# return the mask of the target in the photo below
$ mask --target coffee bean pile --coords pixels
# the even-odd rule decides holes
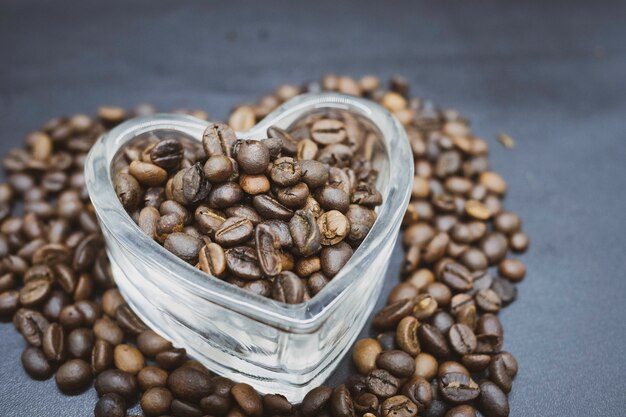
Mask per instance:
[[[95,407],[95,417],[122,417],[138,398],[145,416],[186,416],[247,417],[277,416],[388,417],[474,417],[478,408],[486,417],[504,417],[510,413],[507,397],[518,369],[517,360],[503,350],[503,329],[496,313],[517,297],[515,284],[525,277],[525,266],[508,252],[523,252],[529,244],[518,216],[502,208],[507,183],[489,168],[487,143],[471,134],[468,123],[455,111],[436,108],[431,102],[409,97],[408,82],[395,76],[385,89],[376,77],[353,78],[330,75],[301,87],[286,85],[252,105],[244,105],[233,110],[228,124],[243,132],[284,101],[304,91],[330,90],[363,96],[378,101],[394,113],[407,129],[415,159],[413,195],[404,220],[405,257],[402,282],[389,293],[387,306],[375,314],[372,324],[379,332],[378,337],[359,340],[352,350],[355,373],[336,388],[321,386],[310,391],[300,405],[292,405],[279,394],[260,395],[251,387],[212,374],[196,361],[188,359],[185,352],[148,329],[130,309],[114,285],[99,229],[86,193],[82,171],[85,154],[100,134],[130,116],[151,113],[153,108],[143,104],[130,113],[114,107],[100,108],[97,119],[81,115],[51,120],[26,139],[26,147],[11,150],[3,160],[7,182],[0,185],[0,317],[11,318],[27,344],[21,358],[25,370],[34,379],[49,379],[53,374],[60,391],[71,394],[87,389],[94,380],[99,399]],[[148,189],[140,201],[150,201]],[[206,119],[206,113],[187,112]]]
[[[178,257],[207,273],[257,294],[291,304],[306,301],[316,294],[339,272],[368,233],[377,217],[374,208],[382,203],[382,197],[375,184],[378,173],[372,166],[372,158],[381,139],[351,114],[338,112],[309,115],[286,131],[276,127],[269,128],[265,140],[238,140],[233,129],[224,123],[211,122],[203,134],[201,146],[185,138],[166,136],[160,140],[153,135],[127,147],[115,165],[114,186],[120,201],[142,230]]]

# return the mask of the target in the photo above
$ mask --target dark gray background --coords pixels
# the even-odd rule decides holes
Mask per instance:
[[[522,366],[511,396],[511,416],[562,416],[567,415],[624,416],[626,401],[625,319],[626,177],[626,3],[618,1],[494,2],[334,1],[318,0],[305,7],[302,2],[169,2],[165,1],[45,2],[0,1],[0,153],[20,143],[25,134],[53,115],[92,112],[102,103],[126,106],[149,100],[164,109],[183,107],[206,109],[212,116],[223,118],[234,104],[255,99],[286,82],[299,83],[332,71],[356,76],[402,74],[411,79],[413,92],[447,106],[455,106],[473,121],[474,130],[492,144],[492,164],[509,181],[508,207],[520,213],[533,244],[525,258],[529,275],[520,286],[519,300],[501,314],[506,331],[506,347],[517,356]],[[96,399],[92,391],[77,397],[60,396],[53,382],[30,382],[18,364],[23,342],[10,324],[0,324],[0,416],[90,416]],[[508,132],[518,143],[514,150],[503,149],[494,139],[497,132]],[[400,251],[396,251],[388,288],[396,280]]]

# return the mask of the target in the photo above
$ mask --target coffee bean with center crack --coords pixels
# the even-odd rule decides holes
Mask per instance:
[[[382,405],[382,417],[415,417],[418,411],[418,407],[410,399],[403,395],[397,395],[392,397],[385,400]]]
[[[481,391],[478,385],[466,374],[455,372],[451,372],[442,376],[439,380],[439,391],[444,399],[449,402],[457,404],[471,401],[477,398]]]
[[[366,380],[366,384],[369,391],[380,397],[385,398],[390,397],[396,394],[400,386],[400,381],[390,373],[388,371],[381,369],[375,369],[369,373]]]

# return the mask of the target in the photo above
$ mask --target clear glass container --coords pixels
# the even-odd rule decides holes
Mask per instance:
[[[290,400],[299,402],[310,389],[323,383],[355,340],[370,314],[382,287],[384,277],[410,195],[413,175],[412,153],[403,127],[388,111],[373,102],[360,98],[333,93],[318,93],[298,96],[282,105],[249,131],[236,134],[241,138],[265,139],[267,128],[274,125],[285,129],[307,114],[323,111],[347,111],[367,121],[379,132],[382,139],[378,158],[374,158],[374,166],[379,172],[377,186],[383,197],[383,204],[377,208],[378,217],[370,232],[344,268],[315,297],[301,304],[289,305],[259,296],[206,274],[177,258],[142,232],[122,207],[112,186],[112,164],[121,147],[136,138],[168,131],[199,142],[208,122],[186,116],[162,114],[130,120],[118,126],[98,140],[87,157],[85,171],[87,186],[104,235],[114,277],[121,292],[134,311],[152,328],[217,373],[241,382],[249,383],[262,392],[280,392]]]

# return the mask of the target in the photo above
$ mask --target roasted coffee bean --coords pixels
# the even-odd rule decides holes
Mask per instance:
[[[113,183],[115,191],[123,206],[128,212],[136,209],[143,196],[142,190],[137,180],[129,174],[119,173],[115,175]]]
[[[20,292],[13,290],[8,290],[0,293],[0,317],[9,317],[17,311],[20,305]]]
[[[445,375],[451,373],[460,373],[465,375],[470,376],[469,371],[461,363],[454,361],[447,361],[440,363],[437,374],[440,379]]]
[[[411,314],[413,307],[413,301],[408,299],[406,300],[402,300],[393,304],[386,306],[375,315],[372,320],[372,325],[379,329],[388,329],[392,328],[405,317]]]
[[[500,262],[498,266],[498,270],[501,276],[513,282],[517,282],[522,281],[526,273],[526,269],[523,263],[516,259],[505,259]]]
[[[322,186],[327,183],[329,176],[329,170],[328,166],[318,161],[312,160],[300,160],[299,164],[301,168],[301,179],[310,189],[314,189]]]
[[[261,396],[249,385],[244,383],[234,384],[230,391],[237,404],[239,405],[246,415],[253,417],[261,417],[263,413],[263,404]]]
[[[309,212],[305,214],[301,213],[297,213],[289,220],[289,231],[296,249],[302,256],[310,256],[318,252],[321,248],[321,239],[320,230],[317,225],[313,214]]]
[[[380,368],[388,371],[397,378],[406,378],[412,376],[415,370],[415,363],[413,358],[407,353],[401,350],[391,350],[383,352],[377,357],[376,366]]]
[[[270,161],[270,156],[268,148],[262,141],[250,140],[245,140],[247,141],[238,142],[236,146],[236,156],[238,165],[248,174],[255,175],[264,173],[267,168]]]
[[[444,399],[449,402],[456,404],[471,401],[477,398],[481,392],[479,386],[466,374],[455,372],[451,372],[442,376],[439,380],[439,391]]]
[[[349,195],[339,188],[329,186],[325,186],[317,192],[317,199],[321,207],[325,210],[336,210],[343,213],[347,211],[350,204],[350,199]]]
[[[29,281],[19,292],[19,300],[20,304],[26,307],[32,307],[43,303],[51,293],[51,282],[44,279],[37,279],[39,280]]]
[[[400,381],[390,373],[388,371],[381,369],[375,369],[368,374],[366,381],[366,383],[368,390],[379,397],[386,398],[390,397],[396,394],[400,385]]]
[[[130,308],[128,305],[125,304],[120,306],[116,309],[115,315],[115,319],[117,323],[124,331],[129,333],[133,335],[137,335],[147,329],[146,325],[139,318]]]
[[[382,413],[383,417],[413,417],[418,413],[418,408],[415,403],[410,400],[410,399],[403,395],[398,395],[393,397],[392,397],[385,400],[382,405]]]
[[[333,393],[333,389],[323,385],[309,391],[302,400],[301,409],[302,415],[305,417],[313,417],[318,415],[326,409],[327,405],[330,400]]]
[[[475,295],[476,305],[485,311],[493,313],[499,311],[502,303],[500,298],[496,292],[489,288],[478,291]]]
[[[505,305],[515,300],[517,296],[517,288],[510,281],[503,279],[495,278],[492,283],[490,288],[499,296],[501,300],[503,305]]]
[[[139,161],[132,161],[129,167],[129,173],[141,184],[145,186],[159,186],[167,180],[167,171],[157,165],[151,163]]]
[[[302,176],[302,170],[299,162],[289,157],[282,157],[275,160],[270,171],[270,176],[273,182],[280,186],[286,187],[296,184]]]
[[[304,294],[304,285],[301,279],[295,274],[289,271],[284,271],[277,276],[272,286],[272,297],[278,301],[290,304],[297,304],[302,302]]]
[[[287,208],[296,209],[303,207],[306,203],[310,194],[308,186],[303,182],[299,182],[294,185],[285,187],[278,188],[276,194],[276,200]]]
[[[502,356],[494,356],[489,365],[489,379],[495,383],[503,392],[507,394],[511,391],[512,385],[512,377],[506,363]]]
[[[286,131],[275,126],[271,126],[267,131],[268,138],[279,139],[281,144],[281,150],[283,154],[290,155],[295,155],[297,151],[297,141]]]
[[[146,207],[151,207],[158,208],[166,199],[165,195],[165,191],[163,187],[150,187],[144,192],[143,202]]]
[[[252,201],[254,207],[260,215],[267,219],[273,219],[286,221],[290,220],[293,214],[292,210],[285,206],[275,199],[267,195],[262,194],[254,197]]]
[[[353,402],[355,410],[359,415],[364,415],[367,413],[373,414],[378,412],[379,407],[380,403],[378,399],[375,395],[371,393],[365,392],[356,397]]]
[[[402,386],[402,394],[415,404],[418,413],[426,410],[432,402],[433,396],[431,385],[427,380],[420,376],[414,376]]]
[[[97,320],[96,321],[93,327],[94,333],[98,339],[105,340],[113,345],[117,345],[121,343],[124,337],[124,333],[120,327],[116,322],[112,320],[107,317],[102,318]]]
[[[90,357],[94,343],[94,334],[92,330],[85,328],[78,328],[80,329],[75,329],[70,332],[67,337],[67,347],[70,355],[76,358],[87,359]]]
[[[198,267],[203,271],[211,275],[218,277],[222,276],[226,269],[226,258],[225,253],[222,247],[215,243],[210,243],[200,248]]]
[[[505,417],[509,415],[509,404],[506,395],[495,383],[488,381],[483,381],[480,385],[480,395],[478,398],[478,402],[480,410],[485,417]]]
[[[175,138],[168,138],[157,143],[150,151],[150,159],[152,163],[167,170],[178,167],[183,158],[183,147],[180,141]]]
[[[254,227],[251,221],[247,219],[239,217],[232,217],[223,222],[221,226],[215,233],[215,239],[218,244],[229,247],[243,243],[250,239],[253,235]]]
[[[163,415],[169,412],[173,397],[172,393],[168,389],[161,387],[154,387],[149,389],[142,395],[140,403],[142,410],[148,415]]]
[[[339,273],[339,272],[349,260],[353,254],[353,250],[351,246],[345,242],[340,242],[331,246],[324,246],[320,253],[321,269],[325,276],[332,278]]]
[[[456,323],[450,329],[448,335],[448,339],[453,350],[460,355],[464,355],[473,353],[477,346],[477,340],[471,328],[463,324]]]
[[[13,315],[13,322],[15,327],[22,335],[24,339],[30,346],[41,347],[43,338],[43,333],[50,323],[38,311],[21,308]]]
[[[160,215],[175,214],[180,218],[184,225],[188,225],[192,219],[191,215],[187,209],[183,205],[176,201],[172,200],[164,200],[159,207],[159,211]]]
[[[469,355],[464,355],[461,361],[466,368],[472,372],[478,372],[482,371],[487,368],[490,363],[492,359],[490,355],[482,354],[467,354]]]
[[[433,297],[428,294],[419,294],[414,300],[414,305],[412,315],[419,320],[424,320],[429,318],[434,314],[438,307],[437,301]]]
[[[126,403],[122,397],[114,393],[110,393],[103,396],[97,401],[94,411],[94,417],[124,417],[126,414]]]
[[[445,262],[439,274],[439,278],[442,282],[455,291],[461,292],[470,290],[472,287],[472,283],[473,279],[471,273],[464,267],[460,264],[455,262]]]
[[[162,368],[168,370],[172,370],[182,365],[185,361],[186,351],[182,348],[175,348],[160,353],[156,355],[155,359],[157,364]]]
[[[521,232],[517,232],[510,237],[509,242],[511,249],[515,252],[524,252],[528,248],[529,242],[529,238],[525,233]]]
[[[262,271],[265,276],[276,276],[281,272],[282,268],[281,258],[279,253],[280,247],[280,240],[269,225],[261,224],[256,227],[255,234],[255,238],[258,261]]]
[[[419,326],[419,322],[414,316],[407,316],[399,322],[396,329],[395,338],[396,343],[400,349],[412,356],[415,356],[421,352],[418,336],[417,338],[417,329]]]
[[[407,282],[403,282],[395,286],[391,291],[387,299],[387,304],[392,304],[398,301],[409,299],[414,299],[419,294],[419,290],[413,285]]]
[[[421,377],[427,380],[431,380],[437,374],[438,364],[437,359],[433,356],[425,352],[422,352],[417,355],[415,359],[416,367],[414,375]]]
[[[375,223],[377,217],[376,212],[368,208],[355,204],[351,204],[346,212],[346,216],[350,225],[350,229],[348,237],[349,242],[353,245],[359,245],[367,235]]]
[[[354,346],[352,352],[352,358],[358,372],[365,375],[376,368],[376,364],[378,356],[382,351],[382,348],[376,339],[369,338],[365,338],[357,341]]]
[[[29,346],[22,352],[21,359],[22,365],[27,374],[34,379],[41,380],[47,379],[53,374],[53,369],[46,356],[42,350],[33,346]]]
[[[168,386],[174,396],[185,401],[196,402],[208,395],[210,388],[210,380],[208,374],[205,373],[190,367],[180,367],[172,372],[168,378]]]
[[[270,183],[268,179],[265,175],[249,175],[245,174],[240,177],[239,183],[243,191],[248,194],[255,195],[265,193],[270,190]]]
[[[149,356],[155,356],[159,353],[167,350],[172,348],[172,344],[168,341],[153,331],[151,330],[146,330],[139,334],[137,338],[137,346],[142,353]]]
[[[488,260],[491,265],[495,264],[500,261],[505,257],[508,247],[508,242],[506,236],[501,233],[496,232],[488,235],[481,241],[481,248]]]
[[[228,181],[215,186],[214,186],[209,195],[207,200],[210,206],[216,208],[220,209],[229,207],[239,203],[244,198],[245,194],[238,183],[230,181]]]
[[[324,274],[320,272],[316,272],[311,275],[308,279],[307,284],[309,291],[312,295],[316,295],[318,293],[328,284],[329,280]]]
[[[189,263],[194,264],[198,262],[198,254],[204,243],[199,239],[184,233],[177,232],[168,235],[164,242],[164,247],[178,257],[183,260]]]
[[[45,330],[43,333],[42,346],[43,351],[47,359],[54,362],[60,362],[66,357],[67,350],[65,334],[63,328],[57,323],[51,323]]]
[[[379,333],[376,337],[377,341],[379,342],[381,346],[384,351],[398,349],[395,340],[395,333],[392,331],[384,331],[386,332]]]
[[[330,210],[321,215],[317,220],[317,224],[320,230],[321,242],[322,245],[335,245],[343,240],[348,234],[350,225],[348,219],[339,210]]]
[[[243,246],[239,246],[227,250],[225,253],[227,269],[240,278],[252,280],[261,278],[262,272],[259,266],[258,261],[257,254],[255,250],[249,247]]]
[[[114,361],[113,354],[114,350],[113,345],[106,341],[107,340],[99,339],[95,343],[91,355],[91,361],[93,369],[97,373],[101,372],[111,367]]]
[[[204,131],[202,140],[202,144],[205,152],[208,157],[215,155],[220,155],[231,156],[233,146],[237,140],[234,130],[229,126],[225,124],[217,122],[211,122]]]
[[[422,324],[418,329],[418,335],[422,349],[422,350],[432,354],[438,358],[444,358],[450,355],[450,352],[446,338],[441,333],[437,328],[428,324]]]
[[[277,394],[267,394],[263,396],[263,406],[264,412],[268,415],[290,415],[293,411],[293,406],[283,395]]]
[[[355,417],[355,414],[352,397],[349,391],[343,383],[334,389],[331,397],[330,404],[331,412],[334,417]]]
[[[451,326],[455,324],[455,319],[448,313],[444,310],[438,310],[431,316],[429,320],[429,324],[433,325],[435,327],[443,334],[447,334]]]
[[[119,395],[127,401],[133,400],[137,393],[137,379],[132,375],[117,369],[110,369],[102,372],[96,377],[95,388],[99,397],[112,393]]]
[[[345,127],[342,121],[330,119],[323,119],[314,123],[311,129],[311,136],[314,141],[320,144],[325,145],[340,143],[346,139],[347,135]]]
[[[131,375],[135,375],[144,367],[145,361],[143,354],[134,346],[127,344],[118,344],[114,350],[114,363],[117,368]]]
[[[173,233],[179,233],[183,231],[184,226],[183,219],[175,213],[169,213],[158,218],[156,226],[156,234],[157,240],[162,243],[166,240],[169,235]]]
[[[474,408],[472,406],[468,405],[460,405],[451,409],[446,413],[445,417],[476,417],[476,412]]]
[[[171,410],[173,415],[177,417],[202,417],[202,411],[194,404],[176,399],[174,399],[171,404]],[[239,417],[245,417],[242,413]]]
[[[164,387],[167,385],[168,373],[164,370],[158,367],[152,366],[145,366],[137,375],[137,381],[139,386],[141,390],[146,391],[151,388],[156,387]]]
[[[92,379],[92,370],[90,365],[82,359],[72,359],[61,365],[57,370],[55,378],[57,385],[61,391],[68,393],[72,393],[80,391],[88,386]]]

